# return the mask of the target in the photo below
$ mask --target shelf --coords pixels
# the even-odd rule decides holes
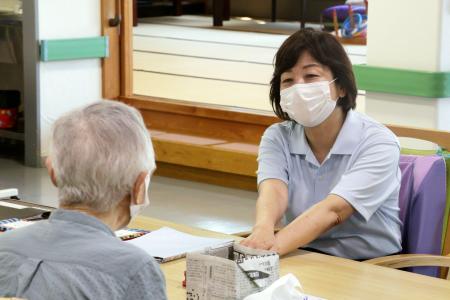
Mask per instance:
[[[4,129],[0,129],[0,138],[5,138],[17,140],[24,141],[24,134],[23,132],[19,132],[12,130]]]

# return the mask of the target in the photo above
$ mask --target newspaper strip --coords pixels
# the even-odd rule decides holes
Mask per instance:
[[[191,253],[187,254],[187,267],[186,274],[187,296],[187,300],[218,299],[241,299],[250,294],[260,291],[271,284],[279,278],[279,257],[275,252],[252,249],[237,244],[207,249],[201,252]]]

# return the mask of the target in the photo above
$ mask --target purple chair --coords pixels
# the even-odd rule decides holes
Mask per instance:
[[[336,13],[338,22],[342,22],[347,18],[349,17],[349,5],[340,5],[329,7],[322,11],[322,15],[321,15],[323,19],[332,22],[333,20],[333,12],[335,9]],[[366,15],[366,10],[365,6],[357,5],[352,5],[352,11],[353,13],[357,13],[362,15]]]
[[[402,234],[402,239],[403,253],[408,254],[426,254],[441,255],[442,230],[443,220],[446,202],[446,171],[445,162],[441,156],[425,156],[403,155],[400,158],[400,167],[402,174],[400,193],[399,197],[400,217],[403,223]],[[416,267],[408,269],[412,272],[431,276],[439,277],[439,269],[436,267]]]

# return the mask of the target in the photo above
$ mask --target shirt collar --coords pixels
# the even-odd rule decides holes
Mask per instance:
[[[115,236],[114,232],[105,224],[97,218],[81,212],[73,210],[57,209],[50,214],[49,220],[50,222],[55,221],[63,221],[75,223],[85,225],[96,229],[104,232],[110,235]]]
[[[360,142],[363,130],[363,124],[356,114],[358,114],[352,110],[349,110],[347,113],[346,119],[343,125],[333,146],[330,151],[330,154],[335,154],[350,155],[354,153],[355,149]]]
[[[346,118],[334,144],[330,151],[329,155],[333,154],[350,155],[353,153],[361,138],[363,128],[361,123],[353,110],[349,110],[347,113]],[[312,152],[306,138],[304,127],[294,122],[287,122],[285,126],[291,126],[289,141],[290,152],[293,154],[297,154],[309,156]]]

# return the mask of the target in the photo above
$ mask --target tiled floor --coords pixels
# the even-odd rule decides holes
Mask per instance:
[[[150,206],[143,211],[143,215],[149,216],[197,227],[227,233],[231,233],[249,230],[253,223],[256,193],[252,192],[226,188],[205,184],[155,176],[152,179],[150,191]],[[51,183],[45,169],[27,168],[21,163],[11,159],[0,158],[0,189],[7,188],[18,188],[20,198],[33,203],[51,206],[57,206],[57,190]]]

